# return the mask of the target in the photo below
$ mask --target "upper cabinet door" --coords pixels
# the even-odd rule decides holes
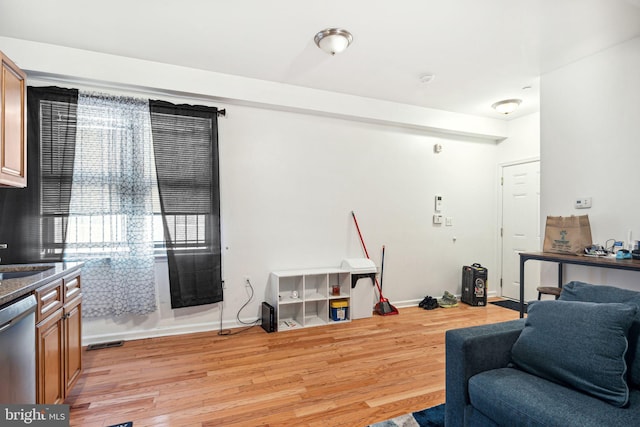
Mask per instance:
[[[15,65],[10,59],[0,52],[1,65],[0,84],[0,186],[27,187],[27,144],[25,131],[26,105],[26,74]]]

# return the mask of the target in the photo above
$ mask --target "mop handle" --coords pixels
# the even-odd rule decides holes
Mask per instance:
[[[354,222],[364,251],[367,258],[368,259],[370,259],[367,249],[360,230],[354,211],[351,211]],[[380,295],[380,299],[383,299],[381,286],[380,285],[376,276],[374,281]]]
[[[368,259],[370,259],[367,249],[360,230],[354,211],[351,211],[354,222],[364,251],[367,258]]]
[[[380,279],[379,284],[380,282],[380,287],[382,290],[383,282],[384,263],[385,251],[385,245],[382,246],[382,251],[381,266]]]

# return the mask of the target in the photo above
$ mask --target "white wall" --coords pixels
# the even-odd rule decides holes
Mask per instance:
[[[640,239],[640,202],[635,177],[640,157],[640,38],[635,38],[542,76],[541,83],[541,212],[543,220],[548,215],[568,215],[589,214],[594,242],[604,244],[607,239],[627,240],[628,232],[632,231],[633,239]],[[588,282],[640,289],[640,277],[636,273],[620,272],[580,267],[567,267],[566,280],[583,280]],[[586,210],[575,210],[572,203],[576,197],[593,197],[593,208]],[[543,281],[555,284],[555,267],[544,272]]]
[[[536,112],[507,122],[507,130],[508,138],[498,143],[497,158],[498,165],[501,165],[529,160],[538,159],[540,155],[540,113]]]
[[[310,267],[339,266],[343,258],[362,257],[362,252],[350,212],[355,211],[371,256],[379,266],[382,244],[386,245],[384,293],[395,305],[415,304],[426,295],[440,296],[445,290],[460,293],[460,266],[474,262],[489,266],[495,265],[494,252],[486,249],[495,247],[496,183],[494,170],[496,146],[492,143],[428,136],[415,131],[287,112],[276,112],[252,107],[232,106],[227,109],[227,117],[219,121],[221,177],[224,277],[226,284],[224,307],[224,327],[236,326],[235,315],[247,298],[248,292],[243,283],[243,276],[250,276],[257,295],[240,317],[246,321],[255,319],[260,302],[265,299],[270,271]],[[158,264],[160,299],[160,310],[144,319],[85,321],[85,340],[94,341],[218,328],[219,305],[171,310],[165,276],[166,264]],[[433,226],[432,221],[434,194],[442,194],[445,199],[443,213],[454,220],[453,227]],[[443,145],[442,153],[436,155],[432,149],[435,142]]]
[[[109,319],[84,319],[84,343],[215,329],[220,327],[220,308],[224,309],[222,326],[237,327],[236,314],[249,295],[242,278],[249,275],[255,288],[255,297],[240,317],[246,321],[255,319],[266,293],[269,271],[294,268],[338,266],[343,258],[360,257],[362,253],[350,212],[355,210],[371,256],[379,266],[381,247],[386,244],[384,292],[396,306],[415,304],[426,295],[439,296],[446,290],[459,294],[461,266],[478,261],[489,268],[491,283],[496,283],[497,162],[499,149],[494,140],[506,137],[506,122],[359,98],[264,83],[166,65],[0,38],[2,49],[25,68],[54,81],[60,76],[69,76],[89,86],[110,82],[121,88],[139,90],[143,86],[182,96],[180,102],[206,103],[227,109],[227,117],[219,120],[224,278],[226,283],[224,304],[170,310],[165,261],[156,263],[159,310],[150,316]],[[453,227],[432,225],[434,194],[444,195],[443,215],[453,217]],[[444,147],[440,154],[433,153],[436,142]],[[502,157],[521,156],[516,149]],[[264,93],[281,88],[284,95]],[[214,96],[218,91],[226,93],[224,99]]]

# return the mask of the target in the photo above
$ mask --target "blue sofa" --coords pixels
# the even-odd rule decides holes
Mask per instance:
[[[526,319],[446,331],[446,406],[445,423],[446,427],[469,426],[557,426],[567,427],[640,426],[640,292],[579,282],[570,282],[564,286],[560,299],[531,302]]]

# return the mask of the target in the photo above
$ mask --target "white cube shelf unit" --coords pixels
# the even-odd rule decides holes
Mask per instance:
[[[346,300],[351,307],[351,272],[338,268],[314,268],[316,269],[293,270],[272,272],[270,276],[270,289],[268,295],[269,303],[276,309],[276,319],[277,331],[283,331],[307,327],[317,326],[350,321],[349,314],[345,320],[333,321],[330,312],[331,300]],[[335,286],[339,291],[339,295],[332,292]]]

